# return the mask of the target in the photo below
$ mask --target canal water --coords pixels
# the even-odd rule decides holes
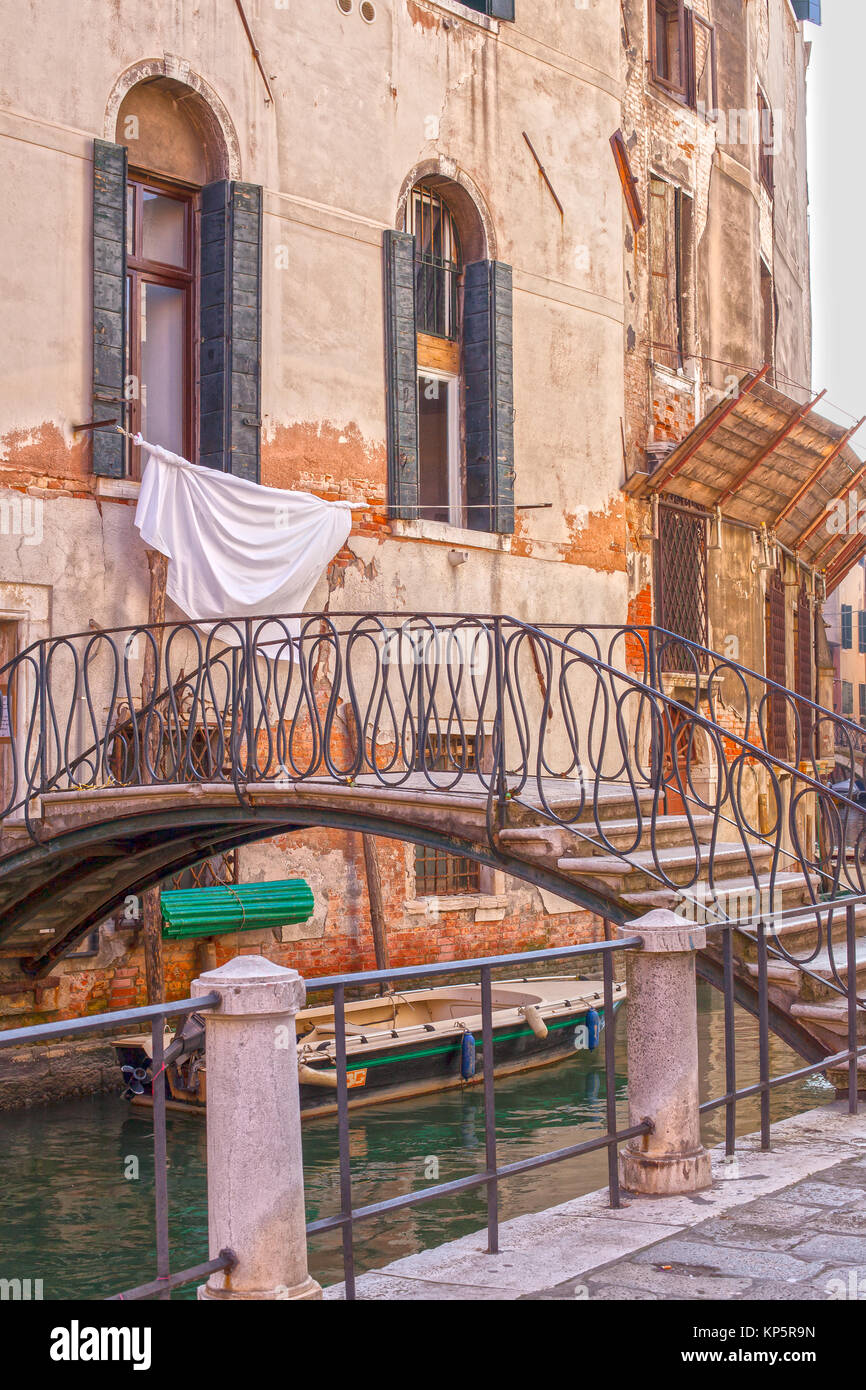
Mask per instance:
[[[0,1115],[0,1276],[42,1279],[44,1299],[99,1298],[154,1277],[152,1125],[147,1112],[135,1110],[117,1096],[97,1096]],[[366,1204],[478,1171],[484,1164],[484,1121],[480,1087],[352,1112],[351,1143],[354,1204]],[[497,1083],[498,1160],[509,1162],[587,1139],[604,1130],[605,1087],[601,1047],[595,1055],[579,1054],[553,1066]],[[371,1219],[356,1226],[356,1259],[359,1272],[481,1228],[486,1218],[484,1189]],[[186,1268],[207,1259],[205,1124],[199,1117],[168,1113],[170,1229],[172,1269]],[[507,1180],[499,1186],[502,1220],[542,1209],[606,1185],[606,1154],[602,1151]],[[336,1128],[331,1118],[304,1123],[303,1134],[308,1220],[339,1211]],[[699,1009],[702,1097],[710,1098],[724,1093],[724,1035],[720,995],[699,984]],[[770,1102],[773,1120],[831,1101],[833,1089],[820,1076],[775,1089]],[[311,1245],[311,1272],[324,1286],[343,1278],[338,1235],[316,1236]],[[737,1010],[738,1085],[758,1080],[758,1048],[755,1021]],[[623,1009],[617,1026],[617,1103],[621,1126],[627,1122]],[[771,1074],[779,1075],[803,1064],[778,1040],[771,1037]],[[759,1127],[757,1100],[738,1106],[738,1133]],[[705,1143],[723,1138],[724,1112],[719,1109],[705,1120]],[[192,1288],[176,1292],[175,1298],[194,1298]]]

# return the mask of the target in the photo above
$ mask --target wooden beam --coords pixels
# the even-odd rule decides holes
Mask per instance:
[[[838,555],[825,574],[825,586],[828,594],[852,568],[866,548],[866,536],[858,534]]]
[[[795,552],[799,551],[806,542],[826,520],[828,506],[835,506],[838,502],[847,500],[851,492],[856,485],[866,474],[866,463],[854,473],[843,492],[828,505],[801,534],[793,543],[791,547]],[[813,566],[819,557],[824,554],[835,538],[831,538],[813,558],[812,562]]]
[[[840,454],[842,450],[852,437],[866,421],[866,415],[853,425],[833,446],[829,452],[809,475],[806,480],[777,515],[772,525],[771,529],[775,530],[778,526],[790,513],[803,497],[823,475]]]
[[[148,709],[158,691],[164,634],[167,564],[167,556],[148,548],[147,555],[150,577],[148,627],[152,629],[156,647],[148,640],[145,645],[142,685],[142,735],[146,726]],[[162,948],[162,922],[160,889],[154,886],[142,893],[142,936],[144,949],[147,1002],[153,1004],[165,1002],[165,984]],[[152,732],[141,742],[142,782],[150,782],[148,762],[153,762],[158,752],[158,734],[155,723]]]
[[[721,508],[741,488],[756,471],[773,453],[778,446],[790,435],[826,393],[826,388],[811,400],[798,408],[788,419],[785,424],[775,435],[770,442],[746,468],[717,498],[715,505]]]
[[[770,370],[770,364],[765,364],[757,373],[748,373],[738,388],[737,393],[724,403],[719,403],[711,414],[692,433],[691,442],[687,439],[683,441],[684,451],[674,464],[670,460],[651,476],[649,487],[650,491],[656,491],[676,475],[703,444],[735,409],[741,398],[751,392]],[[679,453],[679,447],[673,454]]]
[[[375,960],[377,970],[389,969],[387,933],[379,859],[374,836],[362,833],[362,839]],[[347,702],[345,709],[348,740],[354,758],[358,757],[359,745],[363,756],[364,738],[359,732],[352,705]]]

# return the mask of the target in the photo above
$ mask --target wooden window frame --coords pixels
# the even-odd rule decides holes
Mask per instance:
[[[624,137],[620,128],[609,139],[623,191],[625,201],[634,232],[639,231],[644,224],[646,217],[641,201],[635,177],[632,170]]]
[[[451,853],[435,847],[415,844],[413,862],[415,877],[415,898],[437,897],[442,898],[481,895],[480,864],[467,856]]]
[[[648,0],[648,13],[650,60],[650,75],[653,83],[694,111],[698,110],[696,55],[696,25],[707,33],[710,69],[711,99],[704,115],[715,112],[718,92],[715,26],[681,0]],[[680,40],[680,59],[677,80],[664,76],[660,70],[657,37],[657,20],[660,6],[667,8],[673,18],[675,12]]]
[[[774,119],[772,109],[762,90],[758,87],[757,96],[758,128],[758,161],[760,181],[770,196],[774,196],[775,187],[774,178],[774,157],[772,153],[766,151],[764,141],[764,114],[768,115],[771,142],[774,138]]]
[[[463,527],[465,516],[465,491],[463,473],[462,425],[463,407],[463,383],[461,373],[423,366],[419,355],[417,377],[419,400],[418,410],[420,419],[420,392],[422,379],[440,381],[446,385],[448,406],[447,469],[448,495],[447,503],[448,524],[454,527]],[[419,441],[419,513],[423,520],[424,505],[421,500],[422,476],[422,464]]]
[[[132,191],[132,218],[127,230],[127,375],[138,382],[138,395],[128,400],[127,427],[132,434],[140,432],[142,411],[141,390],[141,337],[140,332],[141,286],[148,283],[182,290],[185,295],[185,314],[183,456],[194,463],[197,450],[197,402],[196,328],[199,313],[198,230],[200,211],[200,190],[192,186],[155,177],[143,170],[129,169],[126,188]],[[185,263],[182,268],[146,259],[142,254],[142,205],[145,191],[174,198],[187,205]],[[126,476],[135,479],[141,476],[140,448],[128,443],[126,459]]]
[[[687,63],[687,88],[686,101],[690,108],[697,111],[697,82],[695,32],[694,26],[698,25],[705,30],[708,36],[708,53],[710,66],[711,102],[703,113],[704,117],[716,112],[718,95],[716,45],[715,26],[690,8],[685,11],[691,16],[688,26],[686,59]]]
[[[685,97],[687,90],[686,82],[687,72],[686,28],[684,0],[648,0],[650,63],[652,82],[678,97]],[[672,16],[675,15],[679,33],[679,71],[676,81],[664,76],[659,69],[659,55],[657,41],[657,28],[659,13],[661,7]]]

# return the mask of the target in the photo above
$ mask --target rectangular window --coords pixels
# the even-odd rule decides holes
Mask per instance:
[[[757,94],[758,120],[759,173],[762,183],[772,196],[774,190],[774,161],[773,157],[774,139],[774,127],[773,112],[760,89]]]
[[[191,459],[195,448],[193,423],[194,371],[195,194],[130,176],[127,187],[127,355],[126,388],[130,432],[141,432],[150,442]],[[140,474],[139,450],[130,445],[127,472],[134,477]]]
[[[866,684],[860,682],[859,687],[859,712],[861,719],[866,715]]]
[[[848,650],[852,649],[852,606],[843,604],[841,607],[841,642],[842,648]]]
[[[650,318],[653,361],[672,370],[681,369],[686,355],[685,332],[685,308],[688,261],[685,252],[686,234],[691,225],[692,200],[677,187],[653,176],[650,180],[649,221],[650,288]]]
[[[650,0],[650,55],[653,80],[677,94],[686,95],[687,64],[685,60],[686,48],[686,24],[683,0]]]
[[[866,611],[859,609],[858,616],[858,649],[860,653],[866,653]]]
[[[853,714],[853,683],[848,681],[843,680],[841,683],[841,714],[849,716]]]
[[[461,526],[463,522],[462,489],[460,461],[459,377],[421,370],[418,379],[418,437],[420,496],[420,514],[423,518]]]
[[[468,857],[453,855],[444,851],[426,846],[417,845],[415,849],[415,890],[417,896],[448,896],[479,893],[480,889],[480,866]]]
[[[776,315],[773,277],[763,258],[760,263],[760,285],[762,305],[762,364],[769,364],[772,369],[775,358]],[[773,372],[768,379],[773,380]]]
[[[515,0],[460,0],[466,7],[491,17],[509,21],[515,21]]]
[[[652,80],[693,109],[705,114],[715,111],[717,92],[715,33],[714,27],[680,0],[649,0],[650,62]]]
[[[688,105],[702,114],[715,113],[717,104],[717,78],[715,32],[714,27],[692,10],[686,10],[687,89],[686,100]]]

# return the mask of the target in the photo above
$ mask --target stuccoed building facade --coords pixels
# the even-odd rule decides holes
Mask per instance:
[[[711,523],[699,520],[684,581],[700,577],[706,599],[696,616],[659,593],[664,506],[650,500],[651,480],[730,387],[769,361],[776,390],[809,399],[809,304],[805,145],[806,39],[789,0],[597,1],[559,6],[538,0],[268,0],[141,7],[39,5],[6,76],[0,145],[5,201],[0,421],[0,629],[3,659],[41,636],[145,622],[149,591],[148,559],[133,523],[142,459],[120,435],[74,427],[110,417],[191,460],[278,487],[359,502],[350,539],[311,595],[310,611],[507,613],[537,622],[661,622],[699,641],[736,637],[741,659],[764,670],[764,557],[783,552],[732,524],[717,563],[706,558]],[[597,929],[591,915],[471,862],[386,839],[378,845],[392,964],[583,940]],[[308,975],[373,964],[361,836],[319,829],[241,848],[233,871],[241,882],[304,876],[317,904],[311,922],[242,940]],[[24,1022],[142,998],[141,954],[134,906],[34,987],[0,961],[0,1014]],[[758,109],[759,98],[784,128],[769,174],[761,141],[733,139],[718,112]],[[196,966],[191,947],[166,942],[168,995],[183,995]],[[786,619],[816,592],[785,571]],[[713,516],[710,496],[676,495]],[[8,28],[18,11],[3,0]]]

